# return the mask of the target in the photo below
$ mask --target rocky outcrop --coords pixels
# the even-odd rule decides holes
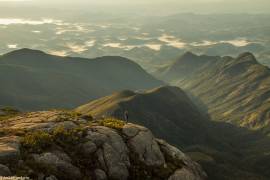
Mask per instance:
[[[124,135],[126,135],[127,139],[127,143],[131,150],[141,163],[142,163],[146,166],[151,167],[159,167],[164,165],[165,161],[164,157],[156,140],[153,136],[151,132],[147,129],[146,128],[131,124],[128,124],[123,127],[123,131]],[[135,134],[133,133],[136,132]]]
[[[10,176],[11,174],[10,170],[7,166],[0,164],[0,176]]]
[[[0,175],[7,175],[26,176],[33,179],[60,180],[67,180],[94,179],[98,180],[115,179],[119,180],[134,179],[159,179],[182,180],[201,180],[206,179],[206,175],[199,165],[193,161],[178,149],[161,140],[155,138],[150,130],[141,126],[112,119],[93,121],[88,121],[80,117],[80,115],[68,112],[54,111],[48,112],[39,112],[26,114],[21,116],[5,120],[0,123],[3,130],[0,140]]]

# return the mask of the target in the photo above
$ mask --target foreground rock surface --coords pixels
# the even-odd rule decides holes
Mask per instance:
[[[78,115],[68,112],[54,111],[31,113],[8,119],[0,122],[1,129],[0,146],[0,175],[7,175],[26,176],[33,179],[62,180],[92,179],[101,180],[111,179],[120,180],[133,179],[135,180],[146,179],[192,180],[201,180],[206,179],[206,175],[199,165],[193,161],[178,149],[161,140],[155,138],[150,130],[144,127],[129,123],[127,124],[118,120],[113,119],[109,120],[91,121],[84,120]]]

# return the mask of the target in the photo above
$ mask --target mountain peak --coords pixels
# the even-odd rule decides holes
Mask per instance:
[[[189,51],[185,52],[181,57],[182,58],[189,58],[187,59],[191,58],[198,57],[197,55]]]
[[[185,53],[179,58],[178,59],[174,64],[174,65],[178,66],[179,63],[188,63],[188,64],[192,63],[196,63],[198,62],[197,60],[199,56],[195,55],[197,54],[193,54],[193,53],[188,51],[188,52]]]
[[[257,61],[255,57],[252,53],[248,52],[245,52],[241,54],[236,58],[236,60],[241,61],[246,61],[257,62]]]
[[[3,56],[15,56],[30,55],[43,55],[47,54],[43,52],[44,51],[30,49],[28,48],[24,48],[16,50],[15,50],[8,53]]]

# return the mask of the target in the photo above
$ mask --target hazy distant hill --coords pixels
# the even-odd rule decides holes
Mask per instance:
[[[181,87],[189,92],[197,98],[199,104],[207,108],[213,120],[228,122],[253,129],[264,129],[269,131],[270,123],[270,73],[269,68],[258,63],[254,56],[250,53],[243,53],[236,58],[228,57],[222,57],[200,56],[190,53],[186,53],[171,65],[158,71],[156,75],[162,79]]]
[[[1,85],[0,92],[0,105],[9,106],[14,106],[23,110],[36,110],[52,108],[72,108],[89,101],[109,94],[117,90],[129,89],[136,90],[151,88],[159,86],[163,84],[162,82],[157,80],[147,73],[137,64],[127,59],[120,57],[103,57],[92,59],[87,59],[68,57],[59,57],[46,54],[40,51],[26,49],[22,49],[0,56],[0,81]]]

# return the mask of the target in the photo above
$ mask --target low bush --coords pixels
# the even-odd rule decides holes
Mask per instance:
[[[34,131],[36,132],[27,133],[23,138],[21,142],[22,147],[25,149],[26,149],[31,152],[40,152],[46,148],[50,147],[53,142],[53,136],[46,132],[40,131]]]
[[[76,128],[68,130],[63,127],[64,126],[59,126],[54,129],[52,134],[54,138],[54,140],[61,144],[66,143],[74,144],[75,143],[80,139],[81,133],[83,133],[83,129],[79,128]]]
[[[66,129],[61,126],[57,127],[50,133],[42,131],[38,131],[32,132],[25,134],[21,141],[22,148],[28,152],[42,152],[44,149],[49,148],[53,145],[56,144],[65,146],[66,145],[71,145],[71,146],[79,142],[80,137],[84,135],[84,129],[80,128],[68,129]]]
[[[126,123],[126,122],[113,118],[109,118],[102,120],[98,121],[98,123],[99,125],[111,128],[116,129],[118,130],[123,128],[123,127]]]

